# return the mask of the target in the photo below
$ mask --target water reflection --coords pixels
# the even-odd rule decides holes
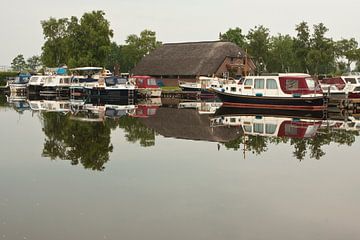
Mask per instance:
[[[339,112],[330,116],[324,112],[299,112],[266,110],[223,108],[219,102],[204,102],[182,101],[175,99],[152,99],[140,102],[130,102],[126,100],[106,101],[96,98],[92,99],[40,98],[36,96],[6,96],[2,95],[0,99],[1,107],[11,108],[20,113],[30,111],[34,114],[38,114],[45,137],[42,156],[53,160],[58,159],[70,161],[71,165],[81,165],[85,168],[99,171],[104,170],[116,143],[111,141],[111,132],[117,129],[122,129],[126,140],[142,147],[155,147],[157,135],[165,137],[189,140],[218,142],[218,150],[240,150],[245,155],[250,154],[262,154],[274,145],[287,144],[293,149],[293,156],[300,161],[306,158],[320,159],[326,154],[324,146],[334,143],[351,146],[359,135],[360,125],[359,117]]]

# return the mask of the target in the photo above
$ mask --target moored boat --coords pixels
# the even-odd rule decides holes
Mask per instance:
[[[234,107],[263,108],[297,110],[320,110],[326,108],[326,102],[322,90],[317,82],[307,74],[290,73],[286,74],[278,74],[270,76],[247,76],[240,83],[224,84],[217,88],[212,88],[212,89],[224,103],[223,106]]]
[[[161,94],[162,90],[157,84],[156,79],[150,76],[133,76],[128,80],[137,86],[137,92],[140,97],[148,98],[149,97],[161,97]]]
[[[29,80],[31,76],[32,75],[26,74],[20,74],[19,76],[15,77],[14,81],[8,82],[8,85],[11,93],[23,93],[27,91],[27,87]]]
[[[346,96],[350,98],[360,98],[360,74],[358,73],[350,73],[350,74],[338,77],[326,78],[319,80],[321,87],[325,94],[326,94],[330,96],[335,95]]]

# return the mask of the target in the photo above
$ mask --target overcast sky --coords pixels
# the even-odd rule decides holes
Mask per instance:
[[[40,54],[43,41],[42,31],[40,21],[53,17],[58,18],[74,16],[80,17],[85,12],[93,10],[104,10],[114,32],[114,40],[121,45],[129,34],[137,34],[144,29],[156,31],[158,39],[163,42],[172,42],[217,40],[219,32],[225,32],[228,28],[241,27],[245,33],[251,28],[261,24],[270,29],[272,35],[279,33],[295,35],[294,26],[303,20],[311,25],[322,22],[330,29],[328,36],[335,39],[355,37],[360,43],[360,0],[344,0],[340,1],[320,0],[253,0],[249,1],[239,0],[146,0],[64,0],[60,1],[38,0],[27,1],[23,0],[1,0],[0,25],[1,29],[0,42],[0,65],[9,65],[14,57],[18,54],[22,54],[27,58],[31,56]]]

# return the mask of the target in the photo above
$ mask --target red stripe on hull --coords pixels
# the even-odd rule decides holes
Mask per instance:
[[[237,103],[229,102],[225,102],[224,101],[223,106],[232,107],[254,108],[264,109],[268,109],[287,110],[300,110],[317,111],[326,109],[326,106],[303,106],[283,105],[279,105],[259,104],[255,104]]]

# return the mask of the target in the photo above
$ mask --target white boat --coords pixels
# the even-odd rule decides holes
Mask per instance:
[[[348,95],[349,98],[360,98],[360,73],[351,73],[348,75],[341,76],[339,77],[327,78],[320,80],[319,81],[322,89],[325,94],[332,95]]]
[[[183,91],[196,91],[200,92],[204,94],[212,94],[214,93],[209,90],[212,88],[220,88],[222,85],[227,84],[235,83],[236,85],[239,81],[240,80],[231,79],[227,79],[215,77],[209,77],[201,76],[195,81],[197,82],[179,82],[179,86],[182,90]]]
[[[44,78],[44,81],[43,88],[40,92],[41,95],[52,94],[57,93],[55,94],[62,93],[67,93],[69,90],[71,83],[71,76],[55,75],[51,76],[48,76]]]
[[[45,82],[45,79],[49,76],[43,75],[34,75],[33,77],[32,75],[28,83],[28,89],[30,93],[36,93],[42,90]]]
[[[322,110],[326,107],[322,90],[317,82],[308,74],[294,73],[287,73],[265,76],[248,76],[238,83],[224,84],[219,87],[215,87],[211,88],[223,102],[225,106],[239,107],[258,108],[286,109],[293,110]]]
[[[156,79],[150,76],[131,76],[133,77],[129,78],[129,82],[130,82],[136,86],[137,92],[140,97],[147,98],[153,98],[151,97],[157,98],[161,97],[162,90],[157,84],[157,83]]]
[[[27,85],[31,76],[26,74],[20,74],[19,76],[15,77],[15,79],[13,81],[9,82],[8,83],[9,88],[11,93],[15,93],[26,92],[27,90]]]

